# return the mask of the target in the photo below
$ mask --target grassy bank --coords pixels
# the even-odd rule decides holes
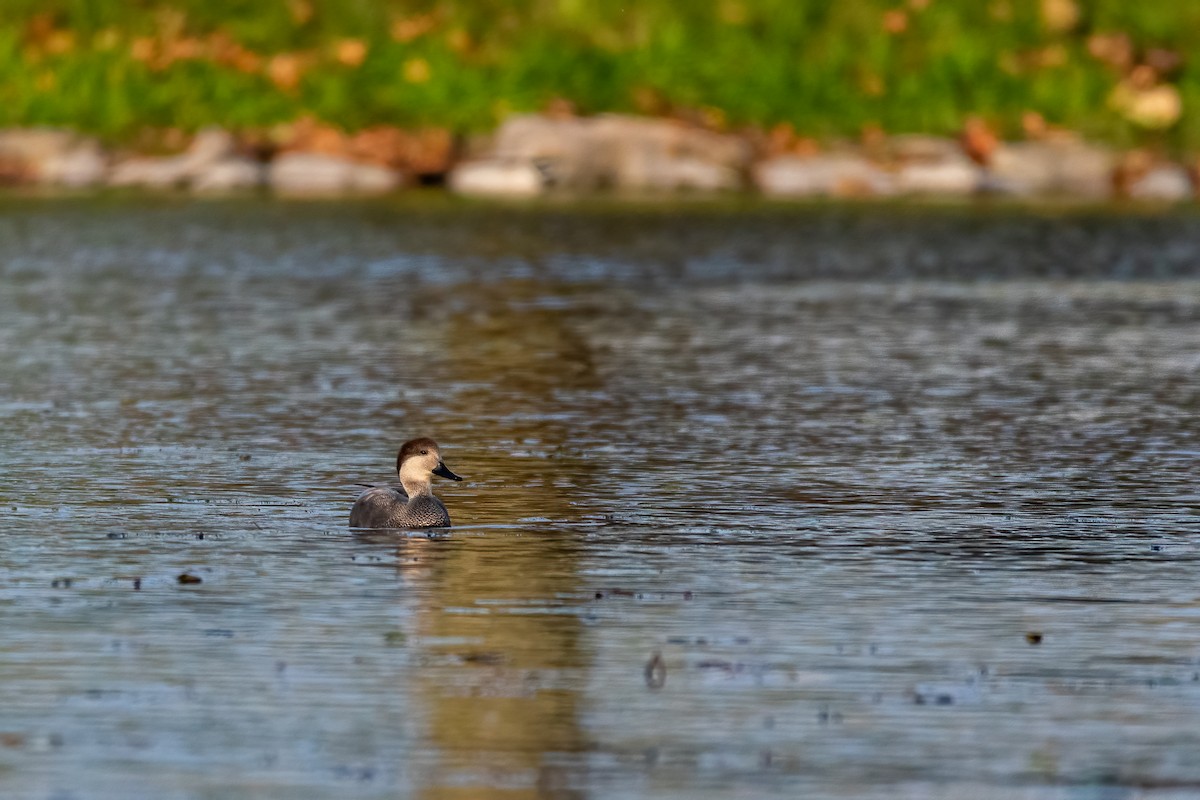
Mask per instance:
[[[535,110],[565,99],[581,112],[697,113],[712,124],[772,126],[784,122],[813,137],[854,136],[875,125],[888,132],[953,133],[970,114],[982,117],[1006,137],[1043,121],[1117,144],[1154,143],[1177,151],[1200,147],[1200,66],[1186,59],[1200,50],[1200,3],[1130,3],[1125,0],[719,0],[683,4],[674,0],[176,0],[0,0],[0,126],[65,125],[119,140],[147,127],[196,128],[213,123],[238,129],[262,128],[309,114],[353,130],[374,123],[485,131],[510,112]],[[1114,91],[1123,86],[1164,88],[1181,102],[1182,114],[1139,124],[1114,106]]]

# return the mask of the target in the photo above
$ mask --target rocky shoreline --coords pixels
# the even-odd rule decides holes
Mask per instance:
[[[1001,142],[981,127],[969,125],[958,139],[920,135],[868,136],[860,142],[819,145],[785,130],[739,134],[719,132],[672,119],[625,116],[517,115],[508,119],[492,136],[458,143],[444,131],[406,132],[390,128],[368,129],[353,136],[303,120],[290,128],[283,142],[268,142],[218,129],[202,130],[170,155],[153,156],[107,149],[96,139],[63,130],[39,128],[0,130],[0,184],[78,189],[124,187],[209,194],[265,191],[287,197],[385,194],[415,183],[441,185],[462,195],[519,198],[559,193],[691,194],[752,193],[769,198],[963,198],[991,196],[1099,201],[1121,198],[1162,202],[1187,202],[1196,198],[1197,174],[1189,166],[1142,151],[1117,151],[1060,131],[1022,142]]]

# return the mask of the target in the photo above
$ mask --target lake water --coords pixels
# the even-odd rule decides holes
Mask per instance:
[[[0,797],[57,800],[136,798],[990,798],[1188,798],[1200,793],[1200,525],[1195,463],[1200,449],[1200,218],[1193,213],[865,207],[559,206],[502,209],[427,198],[343,204],[7,197],[0,211]],[[463,483],[437,482],[457,526],[447,534],[352,534],[345,526],[358,481],[388,481],[400,442],[433,435]]]

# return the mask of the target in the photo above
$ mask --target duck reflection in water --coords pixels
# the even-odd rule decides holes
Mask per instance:
[[[358,497],[351,511],[349,523],[351,528],[411,528],[448,527],[452,524],[445,504],[433,494],[431,486],[433,474],[458,482],[463,479],[447,468],[442,461],[437,443],[430,438],[422,437],[405,442],[399,450],[396,467],[402,486],[371,486]]]

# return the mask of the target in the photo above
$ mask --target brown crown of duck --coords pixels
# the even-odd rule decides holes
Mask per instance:
[[[439,447],[433,439],[426,437],[421,437],[404,442],[398,453],[396,464],[396,472],[400,473],[404,462],[410,458],[434,456],[437,460],[437,466],[431,470],[432,474],[456,481],[462,481],[461,477],[450,471],[441,460]]]

